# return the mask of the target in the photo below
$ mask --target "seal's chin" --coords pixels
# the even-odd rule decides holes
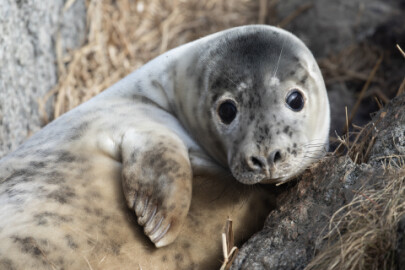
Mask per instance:
[[[288,181],[289,179],[290,178],[281,177],[280,178],[264,179],[261,181],[259,182],[262,184],[282,184]]]
[[[275,184],[280,185],[285,183],[288,182],[294,178],[294,176],[289,176],[271,177],[269,178],[262,174],[256,175],[252,173],[245,173],[238,176],[237,176],[233,174],[234,178],[238,181],[244,184],[248,185],[252,185],[260,183],[261,184]]]
[[[290,167],[285,167],[284,170],[273,170],[268,174],[261,172],[249,170],[248,168],[239,163],[229,167],[233,176],[237,181],[243,184],[250,185],[259,184],[257,183],[266,184],[279,184],[277,185],[283,184],[293,179],[298,174],[303,171],[305,167],[295,166],[293,171]]]
[[[276,184],[276,186],[278,186],[286,183],[294,179],[294,176],[289,176],[291,177],[285,176],[283,177],[274,178],[266,179],[262,179],[264,180],[260,181],[260,184]]]
[[[259,184],[257,183],[269,184],[273,184],[282,183],[289,180],[291,178],[287,177],[269,177],[264,174],[247,171],[242,172],[238,171],[235,171],[231,169],[232,174],[237,181],[243,184],[250,185]]]

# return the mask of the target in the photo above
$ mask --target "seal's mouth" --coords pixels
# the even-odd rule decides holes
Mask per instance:
[[[291,177],[283,176],[281,177],[274,178],[268,179],[269,178],[265,179],[264,179],[258,183],[265,184],[276,184],[280,185],[285,183],[292,179]]]
[[[233,173],[232,171],[232,174],[237,181],[243,184],[250,185],[259,184],[257,183],[266,184],[281,184],[288,181],[291,177],[286,176],[282,176],[272,177],[271,175],[259,174],[253,172]]]
[[[257,170],[252,169],[252,166],[248,166],[244,160],[234,160],[235,162],[230,164],[229,168],[234,178],[239,182],[243,184],[249,185],[253,185],[259,183],[277,183],[284,180],[282,179],[285,178],[280,176],[275,173],[274,168],[269,168]]]

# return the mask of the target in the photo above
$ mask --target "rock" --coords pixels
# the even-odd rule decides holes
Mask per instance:
[[[369,163],[374,166],[378,166],[385,160],[389,160],[398,164],[401,164],[401,158],[405,156],[405,99],[399,99],[397,98],[388,106],[380,111],[374,119],[375,125],[373,129],[372,137],[376,137],[373,147],[370,152]]]
[[[397,265],[398,265],[397,269],[400,270],[405,264],[405,215],[404,218],[403,216],[398,224],[398,226],[397,230],[398,236],[396,249],[396,253]]]
[[[85,36],[86,11],[84,0],[76,0],[68,10],[63,10],[66,1],[62,0],[43,1],[39,0],[0,0],[0,158],[8,152],[14,149],[19,145],[31,134],[41,127],[41,118],[38,106],[38,99],[42,98],[57,83],[57,72],[55,46],[58,33],[61,33],[61,44],[65,44],[63,49],[71,49],[80,45],[84,42]],[[47,104],[47,112],[50,113],[53,104]]]
[[[403,2],[394,0],[385,1],[379,0],[372,0],[334,1],[326,2],[322,0],[317,0],[305,3],[299,0],[281,1],[277,6],[277,14],[279,18],[286,18],[296,12],[302,7],[308,6],[308,9],[297,15],[291,22],[286,25],[286,29],[291,31],[300,37],[314,53],[316,57],[324,57],[331,53],[336,53],[344,48],[357,43],[372,35],[381,24],[390,20],[394,14],[400,15]]]

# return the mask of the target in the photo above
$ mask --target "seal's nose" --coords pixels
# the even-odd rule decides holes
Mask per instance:
[[[254,171],[259,171],[263,173],[268,177],[270,177],[270,170],[274,168],[282,159],[282,155],[281,151],[277,149],[277,150],[272,151],[266,159],[264,156],[253,155],[249,157],[247,162],[249,167]]]

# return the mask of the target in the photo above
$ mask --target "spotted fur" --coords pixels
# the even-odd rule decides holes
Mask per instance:
[[[14,152],[0,160],[0,269],[55,269],[114,268],[171,269],[196,269],[210,264],[205,256],[219,254],[220,246],[207,239],[221,230],[221,224],[229,213],[239,220],[257,220],[264,212],[262,191],[256,189],[244,194],[244,186],[233,180],[217,179],[200,181],[191,179],[201,172],[230,173],[241,183],[250,184],[261,182],[285,182],[320,157],[327,142],[329,119],[329,108],[324,84],[318,66],[307,48],[293,35],[277,28],[265,26],[247,26],[227,30],[179,47],[155,59],[94,98],[58,118],[29,139]],[[292,88],[299,88],[304,94],[306,103],[301,113],[293,112],[285,106],[285,95]],[[230,124],[222,123],[217,113],[218,104],[225,98],[234,100],[239,112]],[[235,226],[235,230],[243,235],[244,226],[251,233],[257,222]],[[279,155],[277,163],[267,164],[268,155],[276,149]],[[140,227],[157,248],[172,244],[175,248],[154,249],[142,234]],[[202,252],[195,242],[211,250]]]

